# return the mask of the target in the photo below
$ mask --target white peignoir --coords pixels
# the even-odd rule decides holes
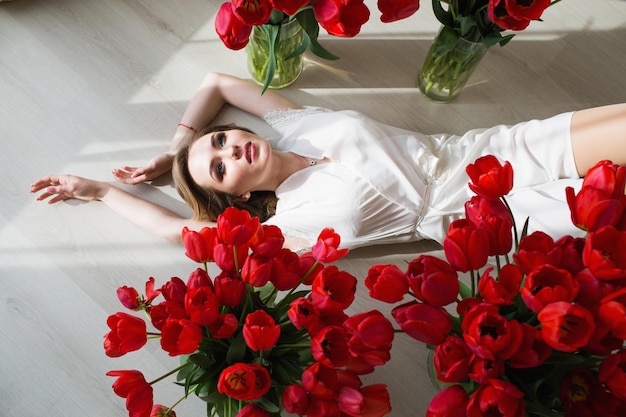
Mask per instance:
[[[564,234],[581,234],[571,223],[564,195],[565,185],[579,186],[569,139],[570,112],[542,121],[535,120],[514,125],[472,130],[463,136],[443,135],[425,135],[379,123],[356,111],[333,111],[316,107],[306,107],[302,110],[272,111],[264,119],[283,137],[275,146],[277,150],[294,152],[305,157],[331,160],[298,171],[286,179],[276,190],[278,201],[276,214],[265,223],[277,225],[286,234],[313,242],[324,227],[332,227],[341,235],[342,247],[352,248],[368,245],[406,242],[423,239],[432,239],[442,242],[450,222],[463,216],[463,205],[472,195],[467,186],[466,166],[478,157],[490,153],[513,164],[515,175],[515,191],[506,199],[512,206],[519,228],[527,216],[531,216],[531,230],[540,229],[558,238]]]

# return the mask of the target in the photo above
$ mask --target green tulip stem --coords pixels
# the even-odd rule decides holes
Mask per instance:
[[[471,290],[472,297],[475,297],[476,295],[476,272],[478,271],[472,270],[470,272]]]
[[[174,374],[188,366],[193,364],[190,362],[185,362],[185,363],[170,371],[163,375],[148,383],[150,385],[152,385]]]
[[[168,408],[165,414],[166,415],[170,415],[170,413],[176,406],[187,398],[187,397],[186,393],[185,395],[181,396],[173,405]]]

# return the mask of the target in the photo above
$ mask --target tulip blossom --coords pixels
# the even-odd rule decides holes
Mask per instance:
[[[195,289],[189,290],[185,296],[185,308],[188,313],[191,320],[201,326],[209,325],[215,321],[216,321],[219,313],[219,303],[217,297],[214,292],[210,287],[200,287]]]
[[[365,369],[373,371],[373,367],[382,365],[390,360],[390,351],[394,335],[394,330],[392,325],[389,321],[383,314],[376,310],[357,314],[350,317],[344,321],[343,326],[347,330],[348,346],[351,357],[364,365]]]
[[[557,268],[551,265],[545,265],[535,269],[527,276],[524,284],[520,291],[523,301],[529,309],[537,313],[541,311],[548,304],[559,301],[565,301],[569,302],[573,301],[579,292],[580,284],[571,275],[567,270]]]
[[[303,370],[301,378],[303,389],[313,397],[321,399],[333,399],[336,397],[337,379],[337,370],[331,367],[326,366],[319,362],[315,362]]]
[[[267,369],[260,365],[253,363],[236,363],[224,369],[219,376],[217,384],[217,388],[219,392],[237,400],[246,401],[250,401],[260,398],[269,391],[271,383],[271,377]]]
[[[477,227],[482,228],[487,232],[489,243],[489,255],[503,255],[508,254],[511,250],[513,242],[513,218],[503,202],[498,199],[491,199],[480,196],[473,196],[465,205],[466,218]]]
[[[223,273],[215,277],[214,286],[216,296],[220,305],[231,307],[235,307],[241,304],[246,294],[246,285],[244,281],[238,277],[227,273]]]
[[[489,0],[487,11],[489,20],[493,22],[503,30],[509,30],[520,31],[528,27],[530,23],[530,19],[520,19],[512,16],[507,9],[506,4],[507,0]]]
[[[524,394],[510,382],[498,379],[491,379],[488,384],[481,385],[472,395],[467,405],[467,417],[501,416],[504,417],[523,417],[525,414],[526,403],[522,399]]]
[[[484,384],[488,383],[490,379],[499,378],[504,375],[505,369],[504,361],[497,358],[492,360],[480,357],[480,356],[473,354],[470,360],[470,367],[468,375],[470,379],[480,384]]]
[[[147,341],[146,325],[145,321],[139,318],[122,312],[119,312],[108,317],[107,324],[111,330],[105,337],[104,346],[106,355],[110,357],[119,357],[129,352],[137,350],[144,346]]]
[[[452,222],[449,227],[447,235],[444,239],[443,246],[445,255],[448,261],[457,270],[463,272],[467,272],[471,270],[476,270],[484,266],[487,261],[489,250],[489,242],[487,233],[484,229],[478,228],[466,219],[459,219]]]
[[[151,321],[154,327],[160,330],[162,329],[168,319],[172,318],[175,319],[188,319],[189,317],[183,305],[169,301],[164,301],[152,307],[150,311],[150,315]]]
[[[611,330],[614,336],[622,340],[626,340],[626,304],[617,300],[611,299],[611,295],[603,300],[599,307],[597,315],[600,320],[607,328]]]
[[[247,244],[257,232],[260,226],[260,222],[258,217],[252,217],[249,212],[232,207],[228,207],[217,219],[217,232],[219,240],[228,245],[238,246]]]
[[[479,280],[478,290],[485,302],[497,305],[511,305],[515,296],[519,293],[521,283],[523,278],[523,274],[517,265],[511,264],[506,264],[501,269],[497,281],[491,274],[493,267],[487,268]]]
[[[452,385],[438,392],[431,401],[426,412],[426,417],[466,417],[466,407],[469,400],[467,392],[459,385]]]
[[[232,272],[236,273],[238,270],[244,263],[248,257],[248,252],[249,248],[247,244],[243,244],[238,246],[222,243],[218,243],[214,249],[215,263],[223,272]]]
[[[272,12],[272,6],[269,0],[231,0],[234,14],[244,23],[248,25],[261,25],[267,22]]]
[[[311,250],[313,257],[319,262],[326,263],[333,262],[343,257],[348,253],[349,249],[346,248],[342,249],[338,249],[341,240],[339,235],[331,228],[325,228],[321,232]]]
[[[609,356],[600,364],[599,373],[599,380],[605,384],[613,395],[623,400],[626,400],[626,350],[621,350],[616,353]]]
[[[181,305],[185,304],[184,303],[185,296],[187,292],[187,286],[179,277],[173,277],[161,287],[161,293],[166,301],[167,301]]]
[[[432,305],[439,306],[445,306],[455,301],[457,298],[459,291],[458,275],[455,269],[446,261],[436,257],[428,255],[421,255],[409,263],[406,274],[410,288],[418,299]]]
[[[505,6],[510,15],[517,19],[538,20],[549,5],[550,7],[551,0],[505,0]]]
[[[298,255],[289,249],[283,248],[278,253],[272,260],[270,264],[271,268],[271,276],[270,280],[276,289],[281,290],[289,290],[299,285],[300,281],[300,276],[299,272],[300,262]]]
[[[293,325],[298,329],[306,328],[311,335],[315,334],[322,326],[318,309],[311,301],[302,297],[295,300],[290,304],[290,308],[288,312],[288,316]]]
[[[509,193],[513,186],[513,170],[511,164],[507,161],[502,165],[494,155],[487,155],[477,159],[474,163],[467,166],[466,171],[470,179],[469,188],[478,195],[486,198],[497,199]]]
[[[447,334],[452,330],[453,324],[450,315],[441,307],[424,304],[414,301],[396,307],[392,310],[391,314],[404,332],[411,337],[424,343],[431,344],[437,344],[442,343],[445,339]]]
[[[520,346],[522,342],[523,335],[520,323],[515,320],[508,320],[499,314],[497,306],[486,304],[481,304],[472,308],[463,319],[461,325],[465,342],[474,353],[483,358],[492,360],[499,359],[507,359],[514,355]]]
[[[190,230],[188,227],[184,227],[182,233],[183,244],[184,244],[186,251],[186,256],[198,263],[204,263],[213,261],[213,250],[217,242],[217,232],[216,228],[203,227],[199,232]]]
[[[409,287],[406,275],[395,265],[374,265],[369,270],[365,279],[365,286],[370,290],[369,295],[373,298],[389,303],[397,302],[402,300],[407,292]]]
[[[170,408],[160,404],[154,404],[151,411],[150,416],[151,417],[176,417],[176,413]]]
[[[285,238],[280,228],[274,225],[262,225],[253,236],[250,241],[250,247],[256,255],[271,257],[277,254],[278,252],[283,246]]]
[[[399,20],[406,18],[414,14],[418,10],[420,5],[419,0],[378,0],[377,4],[378,8],[382,14],[381,15],[380,20],[385,23],[393,22]]]
[[[261,287],[268,283],[271,277],[271,265],[265,257],[261,256],[256,256],[255,254],[248,256],[243,265],[241,273],[242,279],[247,283],[255,287]]]
[[[305,415],[309,406],[308,394],[300,384],[292,384],[285,387],[282,396],[282,403],[285,409],[289,413],[299,415]]]
[[[581,306],[563,301],[552,303],[541,310],[537,317],[541,325],[541,334],[545,342],[552,347],[558,350],[566,352],[573,352],[587,344],[595,328],[595,323],[592,315],[588,310]]]
[[[344,271],[340,271],[336,266],[332,265],[324,269],[316,276],[311,289],[311,298],[313,302],[320,310],[324,309],[333,310],[344,310],[351,304],[354,299],[357,281],[355,277]]]
[[[275,345],[280,335],[280,327],[276,325],[273,318],[263,310],[256,310],[246,316],[245,322],[243,328],[243,333],[245,341],[248,347],[254,351],[270,350]]]
[[[126,407],[130,416],[149,416],[153,406],[153,390],[150,384],[147,383],[142,373],[135,370],[113,370],[106,373],[107,376],[118,377],[112,386],[114,391],[119,397],[126,398]]]
[[[191,354],[197,350],[202,338],[202,330],[197,324],[189,320],[183,319],[168,319],[162,329],[161,340],[161,346],[164,351],[168,352],[169,356],[177,356],[183,354]]]
[[[472,353],[463,339],[456,336],[448,336],[444,342],[436,346],[434,358],[434,365],[437,372],[437,378],[442,381],[449,382],[460,382],[468,378],[470,360]]]
[[[346,332],[342,327],[336,326],[327,326],[321,330],[311,338],[311,352],[315,360],[326,366],[334,368],[344,366],[348,363],[350,356]]]
[[[264,409],[252,403],[245,406],[237,413],[236,417],[271,417],[270,413]]]
[[[125,286],[118,288],[116,293],[119,299],[123,306],[131,310],[139,310],[141,303],[141,298],[139,294],[136,289],[128,286]]]
[[[253,26],[243,23],[234,13],[232,3],[228,1],[222,4],[218,10],[215,20],[215,26],[216,32],[226,47],[232,50],[239,50],[243,48],[248,44],[250,35],[252,31]]]
[[[583,262],[589,269],[594,276],[604,280],[612,280],[626,278],[626,231],[620,231],[611,226],[605,226],[597,231],[589,234],[583,252]]]
[[[310,0],[271,0],[271,3],[274,9],[280,10],[287,14],[291,16],[296,14],[300,8],[307,6],[310,2]]]
[[[555,243],[552,237],[541,231],[536,231],[524,237],[520,240],[519,247],[517,253],[513,255],[513,259],[525,274],[528,274],[538,267],[546,264],[557,265],[561,262],[561,252]]]
[[[607,392],[598,379],[598,376],[585,368],[577,368],[564,378],[559,396],[565,407],[566,415],[586,417],[589,416],[616,416],[623,415],[615,412],[619,402],[611,394]]]
[[[206,271],[202,268],[196,268],[189,276],[187,282],[186,289],[189,290],[195,289],[201,287],[209,287],[214,290],[213,282]]]
[[[523,336],[522,343],[518,350],[508,361],[508,365],[513,368],[530,368],[539,366],[546,361],[553,351],[542,339],[539,330],[525,323],[521,324]]]
[[[331,35],[342,37],[354,37],[360,32],[361,26],[369,20],[370,12],[363,0],[316,0],[313,4],[313,9],[315,17],[321,27],[325,29]]]
[[[345,415],[357,417],[381,417],[390,413],[391,409],[389,395],[385,385],[383,384],[376,384],[360,388],[355,388],[347,386],[342,387],[338,392],[337,401],[339,408]]]
[[[219,339],[225,339],[229,338],[234,335],[239,326],[239,322],[237,318],[234,314],[230,313],[224,314],[219,314],[217,320],[208,326],[210,332],[212,337]]]

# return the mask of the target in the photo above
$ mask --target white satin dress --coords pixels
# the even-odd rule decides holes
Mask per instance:
[[[569,130],[572,113],[565,113],[543,121],[535,120],[514,125],[472,130],[461,136],[443,134],[426,135],[382,124],[356,111],[335,111],[314,107],[302,109],[271,111],[264,118],[282,137],[275,146],[277,150],[294,152],[305,157],[330,160],[295,172],[276,189],[278,200],[276,214],[265,223],[280,226],[284,234],[313,242],[324,227],[332,227],[340,234],[343,248],[431,239],[442,242],[449,224],[464,215],[464,203],[473,195],[467,186],[468,178],[464,168],[481,155],[494,154],[502,161],[508,160],[514,168],[514,189],[507,199],[513,210],[518,227],[530,216],[530,230],[543,230],[557,239],[565,234],[582,235],[582,231],[572,226],[565,198],[565,186],[578,188],[582,181],[578,177],[572,154]]]

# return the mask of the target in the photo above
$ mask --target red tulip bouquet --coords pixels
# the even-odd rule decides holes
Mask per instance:
[[[465,204],[466,216],[452,223],[443,244],[446,260],[424,254],[411,261],[405,272],[393,265],[376,265],[371,268],[365,282],[373,298],[392,303],[400,302],[408,293],[415,300],[393,307],[392,315],[405,333],[433,349],[434,372],[445,387],[433,398],[426,413],[427,417],[518,417],[529,416],[616,417],[626,415],[626,239],[626,169],[603,160],[589,171],[578,194],[569,186],[565,191],[574,224],[587,232],[585,238],[563,237],[557,240],[540,231],[526,234],[524,225],[519,241],[514,231],[516,227],[505,198],[513,184],[513,170],[508,162],[502,164],[490,154],[467,166],[469,187],[476,195]],[[468,273],[470,285],[458,279],[459,272]]]
[[[138,370],[114,370],[106,374],[117,378],[112,387],[116,394],[125,399],[130,417],[174,417],[173,406],[154,405],[152,384],[176,373],[176,383],[185,388],[181,400],[193,393],[207,402],[207,416],[237,417],[260,417],[279,416],[282,410],[303,416],[382,417],[391,411],[388,392],[384,384],[364,386],[360,378],[389,360],[394,331],[391,322],[377,310],[348,316],[345,312],[355,297],[356,278],[332,265],[323,265],[345,256],[347,249],[337,249],[341,238],[331,229],[324,229],[310,253],[299,255],[283,247],[284,238],[278,227],[262,225],[245,211],[229,208],[217,219],[217,228],[204,228],[198,232],[183,229],[183,238],[187,256],[205,266],[192,271],[186,282],[174,276],[157,290],[153,277],[146,282],[145,296],[126,286],[117,289],[118,300],[128,309],[145,313],[154,331],[150,331],[144,319],[125,312],[114,313],[106,320],[110,330],[105,337],[104,346],[107,356],[117,357],[142,348],[151,338],[158,338],[163,351],[180,358],[180,366],[149,383]],[[211,278],[207,272],[207,262],[215,262],[222,272]]]
[[[218,36],[229,49],[238,50],[244,48],[248,43],[254,30],[260,31],[263,38],[268,40],[268,44],[262,52],[263,65],[259,65],[257,69],[265,75],[263,92],[267,88],[277,67],[282,61],[299,56],[308,48],[319,57],[326,59],[337,59],[338,57],[327,50],[318,42],[319,30],[320,26],[331,35],[341,37],[354,37],[359,33],[362,26],[369,20],[370,12],[363,0],[233,0],[223,3],[217,14],[215,25]],[[419,0],[378,0],[377,6],[381,13],[380,21],[389,22],[403,19],[415,13],[419,7]],[[295,20],[304,31],[304,36],[298,39],[297,45],[280,45],[281,31],[287,30],[286,24]]]

